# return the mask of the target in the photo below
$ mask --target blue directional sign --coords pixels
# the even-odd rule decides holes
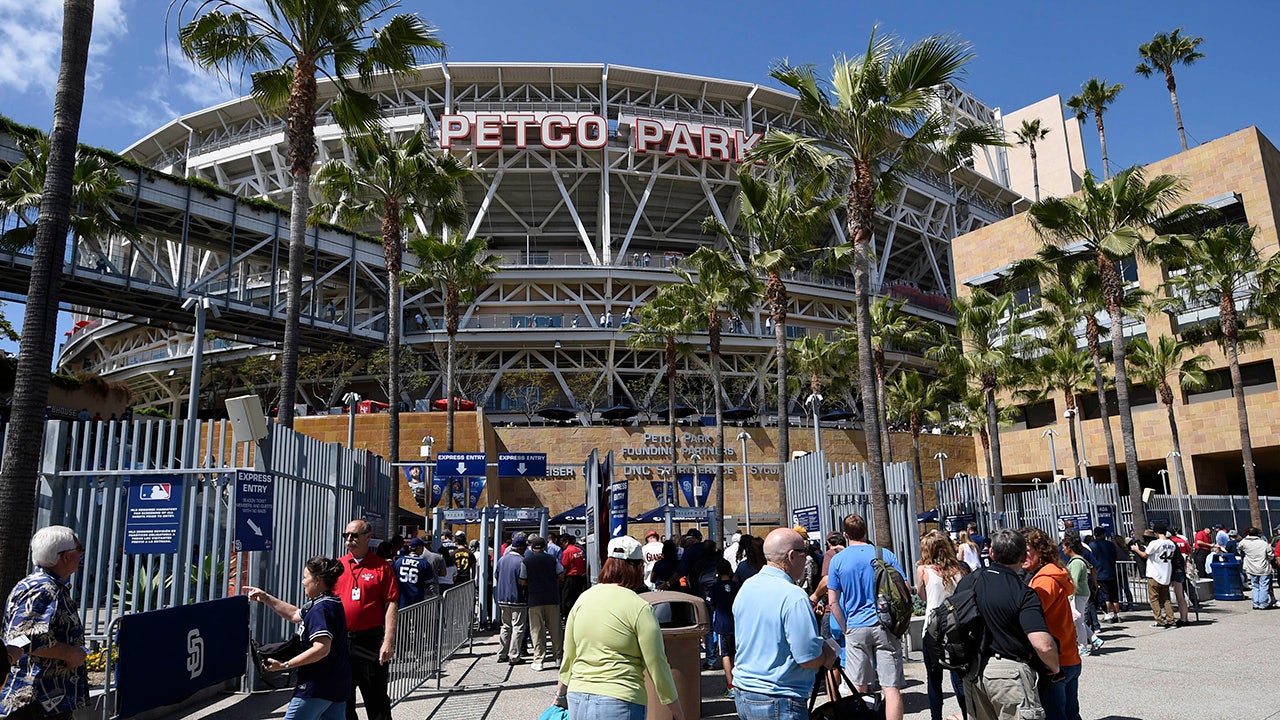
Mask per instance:
[[[149,475],[145,476],[132,476],[128,481],[128,500],[125,527],[125,552],[131,554],[165,554],[178,552],[182,497],[182,475]]]
[[[236,552],[263,551],[271,551],[273,542],[274,490],[274,476],[268,473],[237,470],[236,474],[233,545]]]
[[[628,523],[629,483],[624,480],[611,483],[608,487],[610,522],[610,538],[616,538],[627,534]]]
[[[1115,520],[1115,510],[1114,506],[1108,505],[1097,505],[1097,512],[1098,520],[1097,525],[1100,527],[1106,527],[1113,535],[1116,529]]]
[[[435,473],[436,477],[473,477],[486,475],[486,464],[487,458],[485,453],[443,452],[437,454]]]
[[[546,477],[547,455],[543,453],[499,453],[498,458],[498,475],[502,477]]]

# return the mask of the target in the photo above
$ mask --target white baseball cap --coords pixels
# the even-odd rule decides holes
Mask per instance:
[[[611,540],[608,544],[607,551],[608,558],[616,558],[621,560],[642,561],[644,558],[641,544],[636,540],[629,536],[622,536]]]

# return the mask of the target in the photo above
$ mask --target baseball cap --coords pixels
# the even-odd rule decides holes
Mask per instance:
[[[465,542],[467,538],[465,532],[461,531],[457,531],[454,535],[454,540]]]
[[[655,530],[650,530],[644,536],[647,541],[650,538],[660,539],[660,534]]]
[[[511,546],[527,546],[527,538],[524,532],[517,532],[513,534],[510,543]]]
[[[803,539],[808,540],[808,533],[807,529],[800,525],[796,525],[793,529],[796,533],[800,535]]]
[[[691,537],[695,537],[701,540],[702,536],[701,532],[696,528],[691,528],[686,532],[686,536]]]
[[[536,535],[528,537],[528,545],[532,548],[545,548],[547,543],[543,537]]]
[[[608,557],[632,561],[643,561],[643,553],[641,544],[636,540],[629,536],[622,536],[611,540],[608,544],[607,553]]]
[[[411,539],[408,543],[408,547],[413,548],[422,547],[426,545],[425,541],[420,538],[416,537]]]

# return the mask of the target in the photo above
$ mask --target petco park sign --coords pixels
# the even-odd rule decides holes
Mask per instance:
[[[471,145],[480,150],[496,150],[504,147],[504,137],[514,136],[514,147],[525,150],[531,141],[544,148],[554,150],[566,149],[572,146],[587,150],[603,149],[608,143],[611,131],[608,119],[600,115],[548,113],[469,113],[442,115],[440,119],[440,148],[448,150],[457,145]],[[661,152],[669,156],[683,155],[690,158],[740,163],[761,138],[763,133],[748,133],[741,129],[644,118],[624,118],[619,121],[617,134],[622,137],[629,130],[631,148],[640,153]]]

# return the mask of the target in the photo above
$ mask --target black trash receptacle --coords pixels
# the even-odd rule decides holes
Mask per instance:
[[[700,654],[702,641],[710,628],[709,612],[705,601],[700,597],[681,592],[659,591],[639,595],[653,607],[662,630],[665,652],[671,668],[680,703],[687,720],[700,720],[701,690],[700,669]],[[648,699],[646,720],[671,720],[672,714],[658,698],[651,679],[645,677]]]

